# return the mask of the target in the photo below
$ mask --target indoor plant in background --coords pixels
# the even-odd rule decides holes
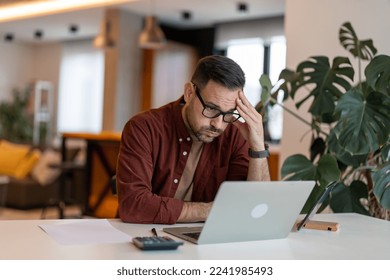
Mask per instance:
[[[339,32],[339,39],[342,46],[358,60],[358,68],[356,72],[348,57],[335,57],[331,65],[327,56],[313,56],[298,65],[296,71],[286,69],[281,72],[278,83],[273,87],[267,75],[260,78],[262,89],[262,98],[261,103],[275,105],[277,101],[276,95],[284,92],[284,99],[291,98],[298,109],[304,102],[311,102],[309,111],[313,120],[307,121],[290,111],[284,108],[310,127],[311,134],[310,159],[301,154],[291,155],[283,163],[281,171],[283,180],[315,180],[318,184],[305,206],[305,212],[329,181],[340,180],[327,201],[334,212],[356,212],[386,219],[390,219],[389,211],[390,207],[390,94],[390,57],[386,55],[379,55],[371,40],[359,40],[351,24],[347,22],[342,25]],[[363,71],[361,64],[363,59],[369,62]]]
[[[31,87],[27,87],[23,90],[15,89],[14,88],[11,101],[5,101],[0,104],[0,139],[6,139],[13,142],[18,143],[31,143],[32,141],[33,126],[31,117],[28,112],[28,108],[30,100],[31,92],[32,92]]]

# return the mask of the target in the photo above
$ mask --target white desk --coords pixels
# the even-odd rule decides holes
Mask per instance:
[[[86,260],[111,259],[116,260],[137,259],[142,260],[155,259],[218,259],[222,260],[255,259],[283,260],[292,259],[304,260],[309,259],[333,259],[337,260],[344,259],[390,259],[390,222],[356,214],[323,214],[314,216],[318,220],[340,222],[340,230],[336,232],[322,231],[302,229],[298,232],[291,232],[287,239],[207,245],[196,245],[187,242],[176,251],[143,251],[136,249],[130,241],[125,243],[73,246],[60,245],[37,225],[56,223],[58,220],[30,220],[0,221],[0,259],[18,260],[23,259],[32,259],[45,260],[49,259],[60,260],[72,259],[77,260]],[[132,236],[150,235],[150,228],[155,227],[162,234],[160,229],[167,225],[151,225],[129,224],[123,223],[119,220],[110,220],[111,224],[116,228]]]

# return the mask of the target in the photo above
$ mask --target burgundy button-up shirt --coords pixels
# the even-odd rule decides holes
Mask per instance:
[[[185,167],[189,152],[193,141],[185,125],[181,112],[184,102],[183,97],[162,107],[138,114],[129,120],[125,126],[123,131],[117,167],[117,185],[119,200],[119,215],[124,222],[143,223],[160,223],[171,224],[176,223],[183,206],[184,201],[173,198],[178,187],[181,176]],[[205,143],[194,175],[192,201],[197,202],[212,202],[222,181],[246,180],[248,169],[248,144],[234,125],[228,125],[223,134],[210,143]]]

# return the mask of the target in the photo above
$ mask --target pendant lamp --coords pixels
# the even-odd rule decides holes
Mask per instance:
[[[147,16],[145,20],[145,27],[144,29],[139,36],[139,40],[138,41],[139,47],[147,49],[158,49],[164,47],[166,44],[166,39],[164,34],[160,27],[159,27],[157,19],[155,16]]]
[[[110,23],[107,19],[103,19],[102,23],[101,24],[99,33],[95,38],[93,42],[93,46],[96,48],[113,48],[115,45],[114,41],[110,39]]]

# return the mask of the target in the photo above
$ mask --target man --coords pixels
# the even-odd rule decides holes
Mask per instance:
[[[193,222],[204,221],[207,217],[220,184],[227,180],[270,180],[267,159],[268,152],[264,143],[262,117],[248,101],[243,92],[245,78],[242,69],[231,59],[221,56],[208,56],[199,61],[191,80],[184,85],[184,95],[178,100],[162,107],[138,114],[128,121],[123,130],[117,168],[117,185],[119,200],[119,215],[124,222],[143,223],[159,223],[172,224],[178,222]],[[245,122],[237,119],[242,118]]]

